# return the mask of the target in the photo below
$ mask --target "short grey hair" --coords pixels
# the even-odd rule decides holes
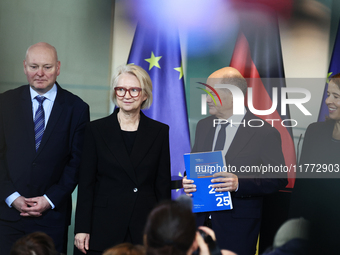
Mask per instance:
[[[240,88],[244,95],[246,95],[248,86],[247,87],[247,82],[245,78],[241,77],[232,77],[228,78],[223,78],[222,81],[223,83],[221,84],[231,84],[237,86],[239,88]]]

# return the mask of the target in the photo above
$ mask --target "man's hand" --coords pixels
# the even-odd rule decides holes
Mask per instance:
[[[192,196],[192,194],[191,193],[196,191],[196,185],[195,185],[193,180],[189,179],[188,180],[186,175],[184,178],[183,176],[182,182],[182,186],[183,184],[184,191],[188,196]]]
[[[85,254],[87,253],[86,250],[89,250],[89,244],[90,234],[86,233],[78,233],[75,235],[75,239],[74,243],[77,248],[82,252]]]
[[[231,173],[223,172],[218,172],[213,175],[214,179],[211,180],[212,183],[221,183],[212,185],[213,188],[215,188],[216,192],[223,192],[230,191],[230,192],[234,191],[238,189],[238,179],[237,175]]]
[[[17,210],[22,213],[22,211],[23,213],[22,208],[26,208],[27,206],[27,205],[25,201],[25,197],[21,196],[20,196],[14,200],[12,204],[13,207]]]
[[[40,197],[26,198],[24,199],[26,204],[26,206],[21,208],[22,211],[20,215],[23,216],[28,217],[26,216],[36,217],[40,217],[44,211],[45,211],[51,208],[51,206],[47,200],[44,196],[38,196]]]

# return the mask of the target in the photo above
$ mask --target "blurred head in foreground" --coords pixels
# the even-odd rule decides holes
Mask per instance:
[[[122,243],[106,250],[103,254],[104,255],[141,255],[145,254],[145,250],[143,246],[139,245],[134,245],[130,243]]]
[[[58,254],[56,250],[55,251],[55,246],[51,237],[46,234],[42,232],[35,232],[21,238],[18,240],[16,242],[13,246],[10,252],[10,255],[56,255]]]
[[[161,204],[154,209],[150,214],[147,221],[144,233],[144,242],[146,249],[146,254],[174,254],[178,255],[185,254],[191,254],[197,247],[196,243],[194,242],[196,234],[196,225],[195,218],[189,206],[186,206],[176,201],[169,201]]]

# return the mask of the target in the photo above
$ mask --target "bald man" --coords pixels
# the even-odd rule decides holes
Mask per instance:
[[[67,234],[71,213],[71,195],[78,181],[78,169],[85,125],[89,120],[89,106],[78,97],[60,87],[56,81],[57,77],[60,73],[60,62],[55,48],[49,44],[40,42],[28,48],[24,62],[24,70],[29,84],[0,94],[0,250],[0,254],[8,254],[13,243],[22,236],[35,231],[43,231],[52,237],[59,252],[66,254]]]
[[[223,88],[215,88],[221,99],[222,105],[216,97],[216,106],[211,97],[206,98],[211,116],[199,121],[196,129],[195,142],[192,152],[201,152],[222,150],[226,163],[237,170],[235,173],[222,172],[213,174],[212,187],[218,192],[231,191],[233,209],[206,213],[197,213],[197,225],[203,225],[211,215],[211,223],[219,245],[221,249],[228,249],[240,255],[250,255],[255,254],[258,235],[260,230],[263,195],[278,191],[286,186],[287,182],[284,172],[265,177],[260,173],[248,173],[242,172],[243,167],[260,166],[276,166],[285,165],[284,159],[281,147],[281,140],[279,132],[266,122],[261,126],[262,121],[246,109],[244,115],[233,115],[233,96],[229,89]],[[211,74],[206,82],[210,85],[223,84],[235,85],[245,96],[247,89],[247,83],[238,70],[230,67],[225,67]],[[190,196],[196,191],[196,186],[193,180],[184,177],[183,182],[184,191]],[[227,127],[220,124],[213,126],[217,119],[226,120],[230,123]]]

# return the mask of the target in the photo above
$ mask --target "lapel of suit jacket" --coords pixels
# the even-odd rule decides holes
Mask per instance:
[[[23,121],[24,130],[25,128],[30,142],[30,150],[33,150],[35,154],[35,139],[34,126],[33,115],[32,106],[32,102],[29,89],[29,85],[28,85],[23,88],[23,89],[21,93],[21,101],[22,117],[19,118],[24,120]]]
[[[144,115],[143,112],[140,112],[141,117],[140,118],[140,122],[138,128],[137,134],[133,147],[130,157],[132,163],[134,167],[135,169],[145,157],[146,155],[149,151],[160,131],[161,130],[157,126],[153,125],[149,118]]]
[[[213,123],[213,119],[217,119],[216,118],[215,116],[210,116],[209,119],[209,121],[205,124],[203,128],[208,130],[204,133],[205,138],[203,148],[204,148],[208,151],[212,151],[214,149],[212,148],[214,139],[217,126],[216,124],[215,128],[212,123]]]
[[[57,87],[57,93],[52,109],[49,119],[42,138],[41,143],[39,147],[37,153],[37,157],[41,151],[42,151],[53,131],[64,109],[65,96],[63,90],[59,85],[60,84],[56,83]]]
[[[117,114],[119,110],[118,107],[114,112],[114,113],[110,115],[103,129],[102,136],[104,141],[108,147],[111,152],[124,170],[135,184],[138,184],[135,172],[131,161],[126,148],[124,140],[122,135],[120,126],[117,118]]]
[[[247,112],[243,120],[245,122],[245,126],[241,125],[239,127],[229,148],[227,154],[227,161],[232,161],[244,147],[248,144],[251,139],[251,138],[255,133],[255,128],[252,128],[247,125],[249,119],[251,119],[256,118],[256,117],[248,112]]]

